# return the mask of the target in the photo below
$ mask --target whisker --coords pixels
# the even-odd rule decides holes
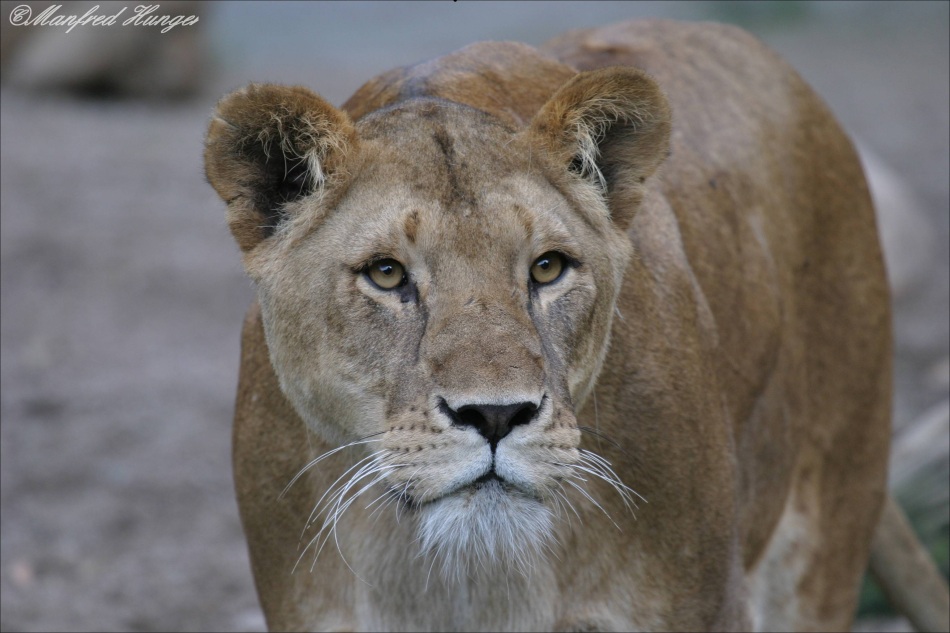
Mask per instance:
[[[334,539],[342,560],[358,579],[367,584],[351,567],[342,552],[336,531],[336,526],[340,518],[356,499],[385,477],[386,473],[401,465],[392,465],[382,464],[377,456],[372,462],[365,464],[341,487],[332,494],[325,504],[317,503],[317,508],[326,513],[323,525],[305,547],[293,569],[295,569],[306,552],[310,547],[314,547],[314,559],[310,569],[312,573],[320,554],[332,535]],[[355,487],[358,482],[375,475],[374,479],[347,499],[346,494]],[[343,476],[341,476],[327,492],[333,489]],[[372,458],[385,451],[378,451]],[[366,461],[365,457],[361,462]]]
[[[573,532],[572,520],[564,505],[563,501],[559,497],[556,490],[551,490],[552,494],[549,497],[554,506],[557,518],[560,520],[566,520],[568,524],[569,529]]]
[[[599,478],[609,484],[619,495],[628,511],[633,512],[631,505],[636,506],[623,484],[606,473],[602,471],[601,467],[595,463],[584,461],[585,466],[576,463],[573,468],[578,469],[591,474]]]
[[[593,435],[607,442],[619,450],[623,454],[630,459],[633,460],[633,456],[616,441],[611,438],[606,434],[598,429],[587,426],[578,425],[577,427],[579,431]]]
[[[301,539],[308,528],[312,525],[319,513],[323,500],[330,494],[343,478],[347,476],[352,471],[368,460],[373,460],[379,455],[386,452],[385,449],[373,453],[361,459],[348,469],[334,481],[317,501],[304,527]]]
[[[386,451],[377,451],[377,452],[362,459],[351,467],[332,484],[328,488],[316,503],[306,523],[301,538],[301,542],[307,530],[316,522],[316,518],[322,513],[328,511],[331,506],[337,498],[343,488],[337,488],[338,484],[350,472],[359,467],[359,471],[350,478],[356,477],[374,464],[378,463],[378,455]],[[318,539],[324,528],[321,527],[303,550],[302,555]],[[363,463],[369,460],[373,460],[365,464]],[[326,526],[326,518],[324,521],[324,527]],[[361,468],[360,464],[364,464]]]
[[[437,556],[433,555],[432,558],[427,575],[423,593],[426,593],[429,581],[430,576],[436,560]]]
[[[384,432],[380,432],[359,439],[326,452],[312,460],[299,471],[284,488],[277,498],[278,500],[282,499],[295,482],[307,471],[321,461],[344,449],[352,446],[382,441],[381,439],[375,440],[368,439]]]
[[[612,465],[608,460],[597,454],[583,449],[578,449],[583,458],[587,460],[593,460],[597,463],[612,477],[614,481],[620,485],[626,490],[635,495],[644,502],[648,504],[648,500],[635,490],[623,483],[617,473],[613,470]]]
[[[399,494],[399,498],[404,499],[408,499],[408,490],[414,478],[422,468],[421,465],[413,474],[409,476],[402,490]],[[402,508],[403,508],[403,504],[399,503],[396,509],[396,517],[397,525],[400,521]]]
[[[594,416],[595,430],[598,432],[595,434],[598,439],[598,449],[602,450],[602,446],[600,442],[602,435],[599,430],[599,416],[597,396],[597,391],[595,386],[592,390],[593,401],[594,405]]]
[[[330,497],[322,509],[329,512],[330,507],[339,508],[346,494],[361,481],[366,478],[377,473],[391,469],[389,465],[381,464],[377,459],[365,465],[358,471],[342,486]],[[361,494],[365,489],[356,495]],[[351,500],[355,499],[355,495]]]
[[[576,484],[569,478],[564,480],[567,483],[572,486],[577,490],[605,514],[609,520],[613,523],[618,530],[622,531],[619,525],[614,521],[609,513],[585,490],[580,486]]]
[[[408,489],[415,477],[422,468],[421,466],[408,476],[406,481],[401,490],[395,487],[387,489],[384,495],[388,495],[388,499],[375,510],[371,516],[377,516],[376,521],[381,515],[381,511],[391,505],[396,504],[396,517],[397,523],[399,523],[401,510],[404,502],[408,499]],[[367,508],[373,505],[372,502]]]
[[[555,491],[564,501],[569,509],[573,512],[578,519],[582,526],[583,524],[583,520],[572,503],[570,501],[566,495],[566,491],[563,487],[562,483],[559,480],[558,484],[559,490]]]
[[[368,586],[373,586],[360,577],[350,565],[343,554],[339,541],[337,529],[337,525],[340,517],[359,496],[383,479],[389,468],[384,466],[376,471],[371,471],[360,479],[365,478],[374,472],[379,474],[372,481],[355,494],[341,507],[338,500],[336,508],[332,516],[332,526],[330,531],[332,534],[339,554],[344,563],[359,580]]]
[[[388,506],[392,501],[394,497],[394,490],[391,488],[387,488],[371,502],[365,506],[364,510],[368,510],[385,498],[386,500],[377,507],[370,516],[371,518],[379,514],[380,510]],[[399,468],[407,466],[404,464],[398,464],[393,466]]]
[[[580,452],[580,463],[592,469],[594,474],[611,482],[619,485],[623,485],[618,475],[613,470],[608,462],[598,459],[596,455],[591,453],[587,454]]]

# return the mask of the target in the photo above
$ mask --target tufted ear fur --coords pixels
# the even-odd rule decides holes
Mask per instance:
[[[252,84],[243,89],[227,95],[218,103],[207,134],[205,149],[205,167],[207,179],[228,206],[228,224],[242,251],[248,251],[275,232],[280,224],[292,215],[294,202],[330,186],[332,177],[342,175],[345,156],[356,144],[355,131],[347,115],[305,88],[260,84]]]
[[[644,182],[669,154],[670,112],[667,100],[655,82],[641,71],[628,67],[611,67],[578,74],[562,86],[534,117],[528,133],[563,166],[597,187],[604,195],[614,221],[625,229],[643,198]]]

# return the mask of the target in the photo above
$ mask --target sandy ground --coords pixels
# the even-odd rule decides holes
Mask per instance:
[[[604,23],[625,15],[685,12],[648,3],[635,9],[606,4],[594,18],[565,3],[550,20],[537,20],[538,5],[450,16],[451,3],[438,4],[440,13],[413,4],[367,25],[364,13],[337,7],[306,19],[293,19],[300,6],[275,17],[256,8],[300,37],[300,23],[312,24],[312,40],[299,39],[304,57],[279,37],[236,64],[221,64],[205,95],[173,105],[87,101],[31,95],[6,87],[0,93],[0,280],[2,284],[0,436],[0,585],[2,630],[259,630],[262,626],[233,495],[228,451],[241,317],[253,294],[224,223],[224,209],[202,177],[201,144],[211,106],[220,92],[255,78],[305,82],[338,103],[374,72],[437,54],[478,39],[518,39],[536,44],[572,25]],[[751,25],[794,63],[827,99],[846,127],[889,166],[907,192],[900,203],[891,223],[899,269],[909,271],[897,297],[897,424],[903,426],[944,405],[948,389],[948,298],[950,294],[948,159],[948,4],[907,10],[885,7],[868,12],[830,10],[784,29]],[[229,5],[210,18],[219,31],[217,56],[230,55],[243,30],[267,36],[268,21],[237,14]],[[428,38],[411,31],[422,11],[428,16]]]

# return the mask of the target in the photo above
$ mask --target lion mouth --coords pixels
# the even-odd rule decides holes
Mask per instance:
[[[516,497],[525,498],[540,502],[543,500],[536,493],[502,477],[492,467],[490,470],[473,480],[445,493],[439,499],[456,496],[476,495],[480,493],[490,493],[494,495],[501,494]]]
[[[488,471],[474,479],[459,485],[434,498],[421,501],[404,494],[402,500],[405,506],[413,510],[420,510],[451,498],[471,498],[485,494],[493,496],[502,495],[521,498],[539,502],[543,501],[541,497],[533,491],[524,488],[498,475],[492,466]]]
[[[498,476],[493,467],[492,469],[477,478],[468,484],[463,485],[459,490],[470,487],[477,489],[490,482],[497,482],[501,484],[507,483],[499,476]]]

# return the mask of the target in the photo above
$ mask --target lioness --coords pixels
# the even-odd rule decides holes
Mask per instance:
[[[791,68],[747,33],[720,25],[641,22],[567,34],[537,50],[515,43],[479,43],[436,60],[386,73],[363,86],[340,110],[300,86],[251,85],[220,100],[206,139],[206,176],[228,206],[228,221],[259,295],[245,322],[234,437],[235,480],[259,595],[271,629],[370,630],[848,630],[885,494],[891,391],[891,316],[873,209],[853,147],[825,106]]]

